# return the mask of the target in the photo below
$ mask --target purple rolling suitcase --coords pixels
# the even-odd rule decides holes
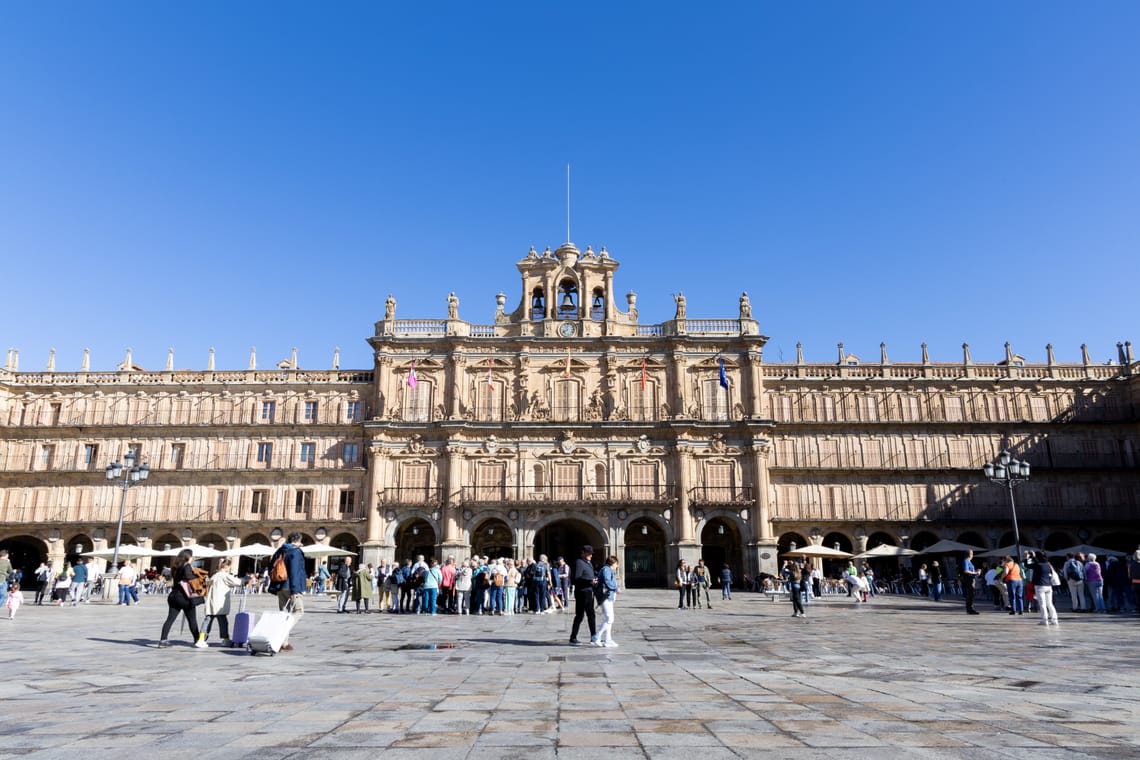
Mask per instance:
[[[245,595],[243,592],[240,596],[240,604],[239,611],[236,615],[233,622],[231,636],[232,645],[236,647],[245,646],[249,639],[249,635],[254,626],[254,614],[245,610]]]

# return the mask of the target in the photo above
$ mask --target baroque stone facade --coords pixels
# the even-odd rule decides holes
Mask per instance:
[[[446,298],[446,319],[399,319],[391,295],[371,338],[372,370],[300,370],[295,357],[267,370],[216,371],[175,370],[143,371],[127,358],[116,372],[34,372],[20,372],[13,351],[0,375],[0,543],[29,562],[113,544],[121,492],[103,478],[104,467],[130,449],[150,463],[152,478],[127,494],[124,540],[158,548],[198,543],[220,548],[275,540],[295,528],[312,540],[360,550],[365,561],[435,554],[575,555],[582,542],[622,557],[627,584],[661,585],[679,558],[730,564],[738,575],[775,570],[778,553],[813,542],[855,551],[879,543],[924,546],[944,537],[999,547],[1010,530],[1008,494],[981,478],[981,466],[1004,448],[1034,465],[1033,479],[1017,489],[1023,541],[1056,547],[1085,540],[1136,546],[1140,492],[1137,364],[1126,344],[1113,365],[1055,363],[1029,364],[1010,350],[1000,364],[973,364],[966,346],[960,363],[915,363],[866,362],[840,351],[834,364],[769,363],[749,295],[740,295],[733,318],[689,319],[684,294],[677,293],[675,319],[656,325],[639,324],[635,294],[616,298],[614,258],[569,244],[520,259],[521,299],[510,313],[500,292],[493,325],[464,322],[455,293]]]

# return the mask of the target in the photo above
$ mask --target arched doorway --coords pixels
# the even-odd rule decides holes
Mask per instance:
[[[1112,549],[1121,554],[1126,555],[1134,553],[1140,545],[1140,533],[1132,531],[1117,531],[1101,534],[1095,537],[1094,544],[1108,549]]]
[[[810,545],[810,542],[803,535],[793,532],[789,532],[781,535],[778,541],[777,550],[777,560],[780,565],[784,559],[783,555],[792,550]]]
[[[357,562],[360,552],[359,539],[353,534],[345,532],[333,536],[329,541],[329,545],[336,548],[354,553],[353,562]],[[344,562],[345,557],[350,555],[335,555],[317,558],[317,564],[326,563],[330,574],[334,575]]]
[[[167,533],[155,538],[152,544],[152,548],[157,551],[165,552],[182,547],[182,542],[178,537],[171,533]],[[170,556],[155,557],[149,558],[151,566],[161,571],[161,569],[171,565],[173,557]]]
[[[552,523],[539,530],[536,534],[534,544],[534,557],[544,554],[554,563],[561,555],[571,566],[580,555],[581,547],[588,544],[594,549],[594,565],[600,565],[608,555],[609,547],[603,535],[587,523],[572,519],[564,519]]]
[[[91,551],[95,548],[94,543],[91,537],[85,534],[78,534],[70,538],[64,546],[66,563],[73,566],[77,563],[82,553]]]
[[[656,523],[647,519],[642,518],[633,521],[625,530],[624,541],[624,580],[627,588],[660,588],[667,585],[668,578],[666,536],[664,530]]]
[[[900,557],[879,557],[866,560],[868,564],[874,571],[877,579],[890,579],[899,575],[901,562]],[[866,549],[870,550],[880,546],[898,546],[898,541],[891,535],[883,531],[878,531],[871,534],[867,540]]]
[[[1043,548],[1047,551],[1053,551],[1075,545],[1076,543],[1070,534],[1062,532],[1055,532],[1048,535],[1044,543]]]
[[[434,529],[427,521],[421,518],[416,518],[406,523],[399,528],[396,535],[396,560],[402,564],[407,558],[415,561],[417,557],[421,555],[427,560],[433,557],[437,541]]]
[[[958,542],[979,547],[986,547],[985,538],[975,531],[968,531],[959,535],[956,539]]]
[[[39,565],[47,560],[47,551],[46,546],[42,540],[31,536],[22,535],[0,540],[0,548],[8,551],[13,568],[22,571],[22,583],[25,589],[35,589],[35,572]]]
[[[516,547],[514,543],[514,534],[503,520],[495,518],[484,521],[476,528],[471,537],[471,546],[475,556],[486,556],[492,558],[508,557],[513,559],[517,557]]]
[[[925,549],[937,543],[939,539],[936,535],[928,531],[922,531],[912,537],[910,544],[910,548],[916,551],[921,552]]]
[[[735,524],[720,518],[712,518],[701,532],[701,556],[715,577],[719,577],[721,568],[726,564],[731,568],[734,578],[743,578],[741,535]]]

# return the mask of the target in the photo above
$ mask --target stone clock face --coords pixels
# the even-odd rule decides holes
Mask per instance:
[[[575,335],[575,325],[569,322],[562,322],[558,328],[561,336],[566,337],[571,337]]]

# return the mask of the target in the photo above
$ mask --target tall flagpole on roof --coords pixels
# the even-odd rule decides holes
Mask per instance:
[[[566,241],[570,243],[571,239],[570,210],[571,210],[570,201],[571,188],[570,179],[570,164],[568,161],[567,166],[567,234]]]

